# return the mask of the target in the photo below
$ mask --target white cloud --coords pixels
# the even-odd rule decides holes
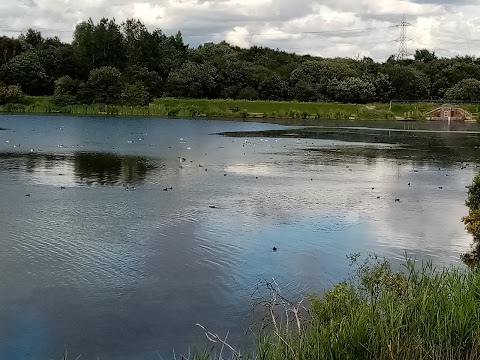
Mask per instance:
[[[145,24],[149,25],[157,23],[159,20],[165,18],[165,8],[161,7],[157,5],[153,5],[149,3],[134,3],[133,6],[133,17],[141,19]]]
[[[47,36],[57,35],[66,41],[70,41],[75,24],[91,17],[97,22],[101,17],[114,17],[120,22],[130,17],[139,18],[151,29],[162,28],[166,34],[173,34],[178,30],[182,31],[186,42],[195,47],[204,42],[225,40],[239,46],[261,45],[299,53],[307,53],[323,56],[370,56],[378,60],[384,60],[390,55],[396,53],[398,46],[395,40],[399,35],[399,29],[392,26],[400,22],[403,14],[407,14],[407,20],[416,27],[409,27],[407,35],[413,40],[408,45],[411,50],[419,47],[431,49],[444,56],[453,56],[457,54],[479,54],[477,49],[480,42],[480,1],[446,2],[442,0],[358,0],[354,2],[350,0],[219,0],[139,0],[2,0],[0,7],[0,33],[15,36],[31,27],[38,28]]]
[[[243,27],[236,27],[231,31],[227,32],[225,40],[229,43],[233,45],[246,48],[250,46],[250,41],[251,37],[247,29]]]

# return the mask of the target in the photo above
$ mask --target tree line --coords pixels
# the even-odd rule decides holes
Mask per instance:
[[[424,49],[416,51],[413,59],[399,60],[392,56],[382,64],[371,59],[326,58],[295,54],[269,48],[254,46],[247,49],[233,46],[225,42],[207,43],[193,49],[184,43],[181,33],[171,36],[166,35],[159,29],[150,32],[140,20],[130,19],[119,25],[114,19],[104,19],[95,24],[91,19],[76,26],[71,44],[62,42],[58,37],[46,38],[38,31],[31,29],[17,38],[0,37],[0,104],[18,101],[24,95],[53,95],[56,102],[63,104],[88,103],[115,103],[133,105],[146,105],[155,97],[218,98],[261,100],[331,101],[345,103],[385,102],[391,100],[432,100],[447,99],[474,102],[480,101],[480,59],[471,56],[440,58],[433,52]]]

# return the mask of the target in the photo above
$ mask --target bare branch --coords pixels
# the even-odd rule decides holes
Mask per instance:
[[[221,343],[222,345],[222,349],[220,353],[220,358],[221,360],[221,355],[225,346],[231,350],[235,356],[241,358],[241,356],[240,352],[236,350],[230,345],[226,342],[227,336],[228,338],[228,333],[227,331],[227,335],[224,340],[220,338],[218,334],[215,334],[206,329],[203,325],[202,325],[198,323],[196,325],[203,329],[208,340],[214,343]]]

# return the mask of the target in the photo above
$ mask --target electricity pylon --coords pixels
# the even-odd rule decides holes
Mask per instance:
[[[407,27],[412,26],[411,24],[406,21],[406,16],[404,15],[402,19],[402,22],[396,27],[400,27],[400,37],[396,40],[399,44],[399,50],[397,56],[397,60],[403,60],[407,59],[410,54],[408,53],[407,44],[408,40],[407,35]]]

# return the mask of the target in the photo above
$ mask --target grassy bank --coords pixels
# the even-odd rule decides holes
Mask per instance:
[[[312,298],[311,320],[300,334],[296,336],[286,333],[282,336],[269,336],[260,343],[261,358],[278,359],[282,358],[299,359],[313,358],[322,359],[480,359],[480,275],[479,271],[451,269],[436,271],[429,265],[424,266],[419,270],[415,270],[412,262],[406,262],[406,273],[393,273],[386,261],[377,261],[373,264],[361,265],[356,282],[338,284],[322,298]]]
[[[188,99],[166,98],[155,99],[149,106],[131,106],[96,104],[86,105],[69,105],[61,106],[54,103],[52,97],[27,97],[24,104],[9,104],[0,106],[0,112],[19,113],[54,113],[88,115],[158,116],[165,117],[193,117],[249,119],[259,119],[263,118],[276,119],[348,119],[371,120],[415,119],[423,120],[426,112],[440,106],[435,103],[404,103],[359,105],[355,104],[317,103],[263,101]],[[478,105],[461,105],[467,110],[473,113],[479,113]]]

